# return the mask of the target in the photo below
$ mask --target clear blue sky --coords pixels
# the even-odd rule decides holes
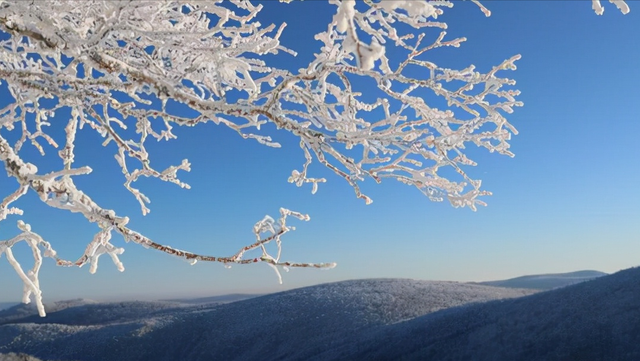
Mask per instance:
[[[589,1],[486,1],[493,15],[486,19],[474,4],[458,2],[439,19],[449,24],[449,37],[466,36],[469,40],[459,48],[434,51],[432,60],[441,66],[459,69],[473,63],[483,72],[514,54],[523,54],[516,71],[507,75],[517,80],[525,105],[507,118],[521,133],[511,141],[516,158],[475,152],[479,165],[467,171],[494,194],[478,212],[453,208],[447,203],[432,203],[417,190],[391,180],[379,185],[367,179],[362,188],[375,202],[367,207],[344,181],[317,164],[310,171],[329,180],[312,196],[309,187],[298,188],[286,182],[292,169],[299,169],[305,159],[293,136],[270,129],[269,133],[284,146],[279,149],[267,148],[214,124],[177,130],[177,141],[149,145],[153,164],[159,169],[188,157],[193,169],[181,177],[193,187],[189,191],[155,180],[142,179],[139,184],[152,201],[150,215],[143,217],[134,198],[121,186],[124,180],[113,157],[113,149],[101,148],[99,136],[87,130],[81,132],[75,165],[92,165],[94,174],[76,178],[76,183],[99,204],[131,218],[130,226],[158,242],[205,254],[229,255],[253,240],[252,225],[266,214],[277,215],[279,206],[309,213],[311,222],[296,222],[297,230],[285,236],[283,259],[304,262],[338,262],[338,268],[328,271],[296,269],[284,274],[284,285],[279,285],[273,272],[264,264],[224,269],[219,263],[190,265],[176,258],[115,239],[114,243],[127,249],[121,258],[127,270],[119,274],[107,256],[102,259],[97,274],[90,275],[87,268],[58,268],[47,258],[40,275],[45,301],[82,297],[105,300],[267,292],[354,278],[393,277],[438,280],[475,281],[587,269],[612,272],[640,264],[640,192],[636,189],[640,172],[640,153],[634,144],[640,134],[638,85],[640,81],[640,47],[636,46],[640,27],[640,5],[630,1],[631,13],[625,16],[606,1],[604,16],[595,16]],[[307,1],[290,4],[265,3],[262,24],[288,22],[282,42],[299,53],[299,58],[277,57],[294,70],[306,64],[320,44],[312,36],[326,27],[336,9],[322,1]],[[77,259],[98,228],[77,215],[46,208],[32,193],[18,204],[26,210],[25,221],[55,246],[62,258]],[[22,285],[4,257],[0,261],[0,302],[20,300]],[[13,237],[17,216],[1,223],[0,238]],[[59,165],[40,160],[27,145],[23,156],[45,169]],[[25,245],[15,249],[23,263],[31,264]],[[15,183],[0,176],[0,190]],[[54,119],[59,129],[66,119]]]

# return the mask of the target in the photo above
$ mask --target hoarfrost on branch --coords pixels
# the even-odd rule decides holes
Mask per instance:
[[[308,221],[309,216],[282,208],[279,221],[267,216],[254,226],[256,241],[228,257],[202,256],[157,243],[128,227],[128,218],[100,206],[74,184],[74,177],[92,172],[88,165],[74,166],[76,131],[88,126],[102,136],[122,170],[126,189],[138,200],[143,214],[149,213],[148,198],[133,184],[142,176],[155,178],[188,188],[178,177],[178,172],[191,170],[187,160],[163,170],[152,168],[145,145],[151,139],[167,141],[175,138],[172,128],[211,122],[234,129],[244,140],[250,138],[273,148],[281,145],[259,131],[267,121],[296,136],[306,160],[301,170],[293,170],[288,182],[301,186],[310,182],[313,193],[325,179],[309,176],[308,167],[315,160],[345,180],[367,204],[372,200],[361,192],[358,184],[368,177],[378,182],[389,177],[417,188],[434,202],[446,200],[456,207],[475,208],[485,204],[478,197],[490,194],[464,172],[463,166],[476,165],[463,151],[467,143],[513,157],[508,142],[516,130],[502,115],[523,104],[516,99],[515,81],[501,76],[504,70],[514,70],[517,54],[482,74],[471,65],[461,71],[441,67],[425,59],[430,49],[459,46],[465,38],[445,40],[446,24],[435,21],[453,3],[446,1],[380,1],[328,0],[337,10],[327,29],[314,37],[323,44],[310,65],[294,72],[263,61],[263,54],[294,53],[278,41],[286,24],[264,26],[255,19],[263,7],[244,0],[216,1],[118,1],[62,0],[40,1],[0,1],[0,29],[7,36],[0,41],[0,78],[14,100],[0,110],[0,156],[8,176],[18,183],[0,203],[0,221],[24,211],[10,205],[28,192],[34,192],[50,207],[81,214],[101,228],[75,263],[59,258],[53,248],[25,223],[18,220],[19,236],[0,242],[0,249],[24,283],[24,303],[34,299],[41,315],[45,316],[38,276],[43,256],[53,258],[59,266],[90,266],[90,272],[96,272],[100,255],[109,255],[119,270],[125,270],[118,257],[124,250],[111,244],[113,232],[129,241],[189,260],[214,261],[227,265],[264,262],[276,270],[291,267],[332,268],[334,263],[311,264],[280,261],[281,236],[294,228],[285,224],[288,216]],[[62,163],[59,170],[45,174],[19,156],[26,142],[44,154],[46,149],[56,148]],[[65,126],[66,138],[58,141],[46,132],[51,118],[60,110],[71,111]],[[10,249],[18,242],[26,242],[33,252],[35,265],[25,273]],[[360,77],[374,81],[382,97],[368,102],[353,80]],[[197,113],[193,118],[170,112],[168,101],[182,103]],[[426,94],[445,99],[451,109],[441,110],[427,104]],[[461,177],[457,181],[438,174],[442,167],[452,167]],[[440,31],[435,41],[425,42],[425,32]],[[268,254],[265,244],[277,243],[277,255]],[[623,1],[610,0],[624,13],[630,10]],[[422,78],[411,77],[408,68],[421,69]],[[263,253],[257,257],[245,257],[245,252],[257,249]],[[600,15],[603,9],[598,0],[593,0],[593,9]],[[10,132],[20,134],[14,145],[8,141]],[[390,61],[390,53],[403,55],[401,61]],[[491,13],[477,1],[473,0],[488,17]],[[159,100],[161,105],[153,108],[150,98]],[[136,137],[124,130],[133,126]],[[467,116],[456,117],[455,110]],[[44,105],[49,99],[56,105]]]

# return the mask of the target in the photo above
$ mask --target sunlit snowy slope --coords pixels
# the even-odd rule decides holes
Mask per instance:
[[[21,318],[4,316],[9,323],[0,326],[0,353],[13,352],[24,352],[43,359],[102,360],[239,360],[304,359],[343,345],[360,334],[443,309],[473,303],[520,296],[533,293],[529,290],[518,290],[451,282],[439,282],[396,279],[373,279],[341,282],[310,287],[225,304],[188,307],[183,305],[166,303],[150,303],[84,304],[54,312],[50,311],[45,319],[29,316]]]
[[[0,314],[0,353],[23,352],[45,360],[372,360],[640,360],[640,267],[544,292],[473,284],[392,279],[357,280],[315,286],[223,304],[188,302],[133,302],[101,304],[80,300],[63,303],[45,319],[35,317],[33,308],[28,316],[22,305]]]

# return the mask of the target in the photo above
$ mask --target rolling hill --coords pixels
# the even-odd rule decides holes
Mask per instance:
[[[315,355],[315,359],[433,360],[512,360],[516,361],[553,360],[640,360],[640,268],[634,268],[578,284],[517,299],[496,301],[438,312],[370,332],[360,334],[340,350],[334,349]]]
[[[541,278],[582,279],[579,283],[543,292],[475,284],[394,279],[357,280],[320,285],[228,303],[187,306],[183,303],[121,303],[119,308],[114,304],[79,304],[50,313],[50,318],[36,324],[32,316],[14,317],[0,328],[0,353],[23,352],[45,360],[328,360],[505,360],[523,361],[546,360],[640,360],[640,268],[634,268],[601,277],[596,273],[582,272],[560,275],[526,276],[518,279],[528,282]],[[78,315],[97,314],[90,324],[78,322]],[[97,312],[102,307],[110,312]],[[590,275],[597,277],[585,282]]]
[[[103,360],[223,360],[244,359],[266,360],[279,359],[304,359],[349,342],[358,334],[444,309],[474,303],[533,294],[532,290],[519,290],[461,283],[406,280],[398,279],[375,279],[340,282],[303,288],[230,303],[190,307],[168,305],[164,303],[122,303],[120,309],[112,304],[96,305],[85,304],[54,312],[37,323],[33,316],[15,318],[0,327],[0,353],[23,352],[44,359]],[[92,322],[81,321],[88,316]],[[101,307],[109,311],[102,313]]]
[[[532,275],[518,277],[510,279],[494,281],[480,282],[474,283],[492,286],[514,288],[521,288],[545,290],[568,286],[574,284],[590,280],[607,275],[606,273],[590,270],[585,270],[583,271],[579,271],[567,273]]]
[[[0,312],[0,325],[16,323],[83,325],[94,325],[147,318],[158,314],[174,312],[176,308],[180,308],[182,304],[165,302],[143,302],[139,301],[127,302],[100,303],[96,301],[83,299],[61,301],[45,305],[48,314],[46,318],[39,317],[35,304],[20,304]]]

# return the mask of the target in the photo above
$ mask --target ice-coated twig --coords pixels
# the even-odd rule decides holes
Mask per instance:
[[[75,262],[59,259],[48,243],[31,231],[31,227],[19,221],[19,227],[24,233],[7,241],[0,241],[0,255],[4,252],[10,262],[25,284],[24,302],[29,303],[29,297],[33,295],[41,315],[45,316],[37,276],[42,262],[38,246],[45,246],[45,256],[54,258],[58,265],[82,267],[89,262],[91,274],[97,271],[99,257],[103,254],[108,254],[120,272],[125,270],[118,257],[125,249],[115,247],[110,241],[114,231],[120,234],[127,242],[131,241],[147,248],[152,248],[177,257],[183,258],[193,264],[198,261],[223,263],[224,265],[237,264],[250,264],[264,262],[277,271],[279,282],[283,282],[277,267],[286,268],[296,267],[305,268],[334,268],[336,263],[300,263],[280,261],[281,249],[281,236],[296,228],[287,225],[286,220],[289,216],[306,221],[310,220],[308,215],[281,208],[278,222],[267,216],[253,227],[257,242],[241,248],[235,255],[224,257],[208,256],[176,249],[153,241],[147,237],[127,227],[128,218],[116,216],[114,211],[101,208],[85,194],[76,188],[70,176],[88,173],[91,169],[69,169],[38,176],[36,167],[23,161],[13,150],[5,139],[0,136],[0,158],[4,163],[8,174],[20,182],[21,187],[3,202],[0,211],[4,210],[10,201],[25,193],[25,188],[29,188],[38,194],[41,200],[53,207],[82,214],[90,221],[98,224],[102,229],[87,246],[83,255]],[[25,274],[11,252],[11,246],[22,240],[28,242],[34,253],[36,264],[32,270]],[[262,256],[244,259],[244,253],[261,248]],[[266,245],[274,241],[277,246],[277,253],[275,257],[268,253]],[[265,232],[268,236],[262,237]]]
[[[0,257],[4,254],[9,262],[23,282],[24,287],[22,302],[27,304],[30,303],[32,295],[36,304],[39,315],[43,317],[46,315],[42,299],[42,292],[40,288],[38,276],[42,264],[43,256],[40,248],[44,248],[44,257],[49,257],[55,259],[57,264],[63,266],[73,266],[71,262],[59,258],[49,243],[43,240],[41,236],[31,231],[30,225],[26,224],[22,221],[18,221],[18,228],[23,232],[18,235],[8,240],[0,240]],[[11,248],[16,244],[22,241],[26,243],[32,251],[34,259],[34,266],[26,272],[22,268],[14,256]]]

